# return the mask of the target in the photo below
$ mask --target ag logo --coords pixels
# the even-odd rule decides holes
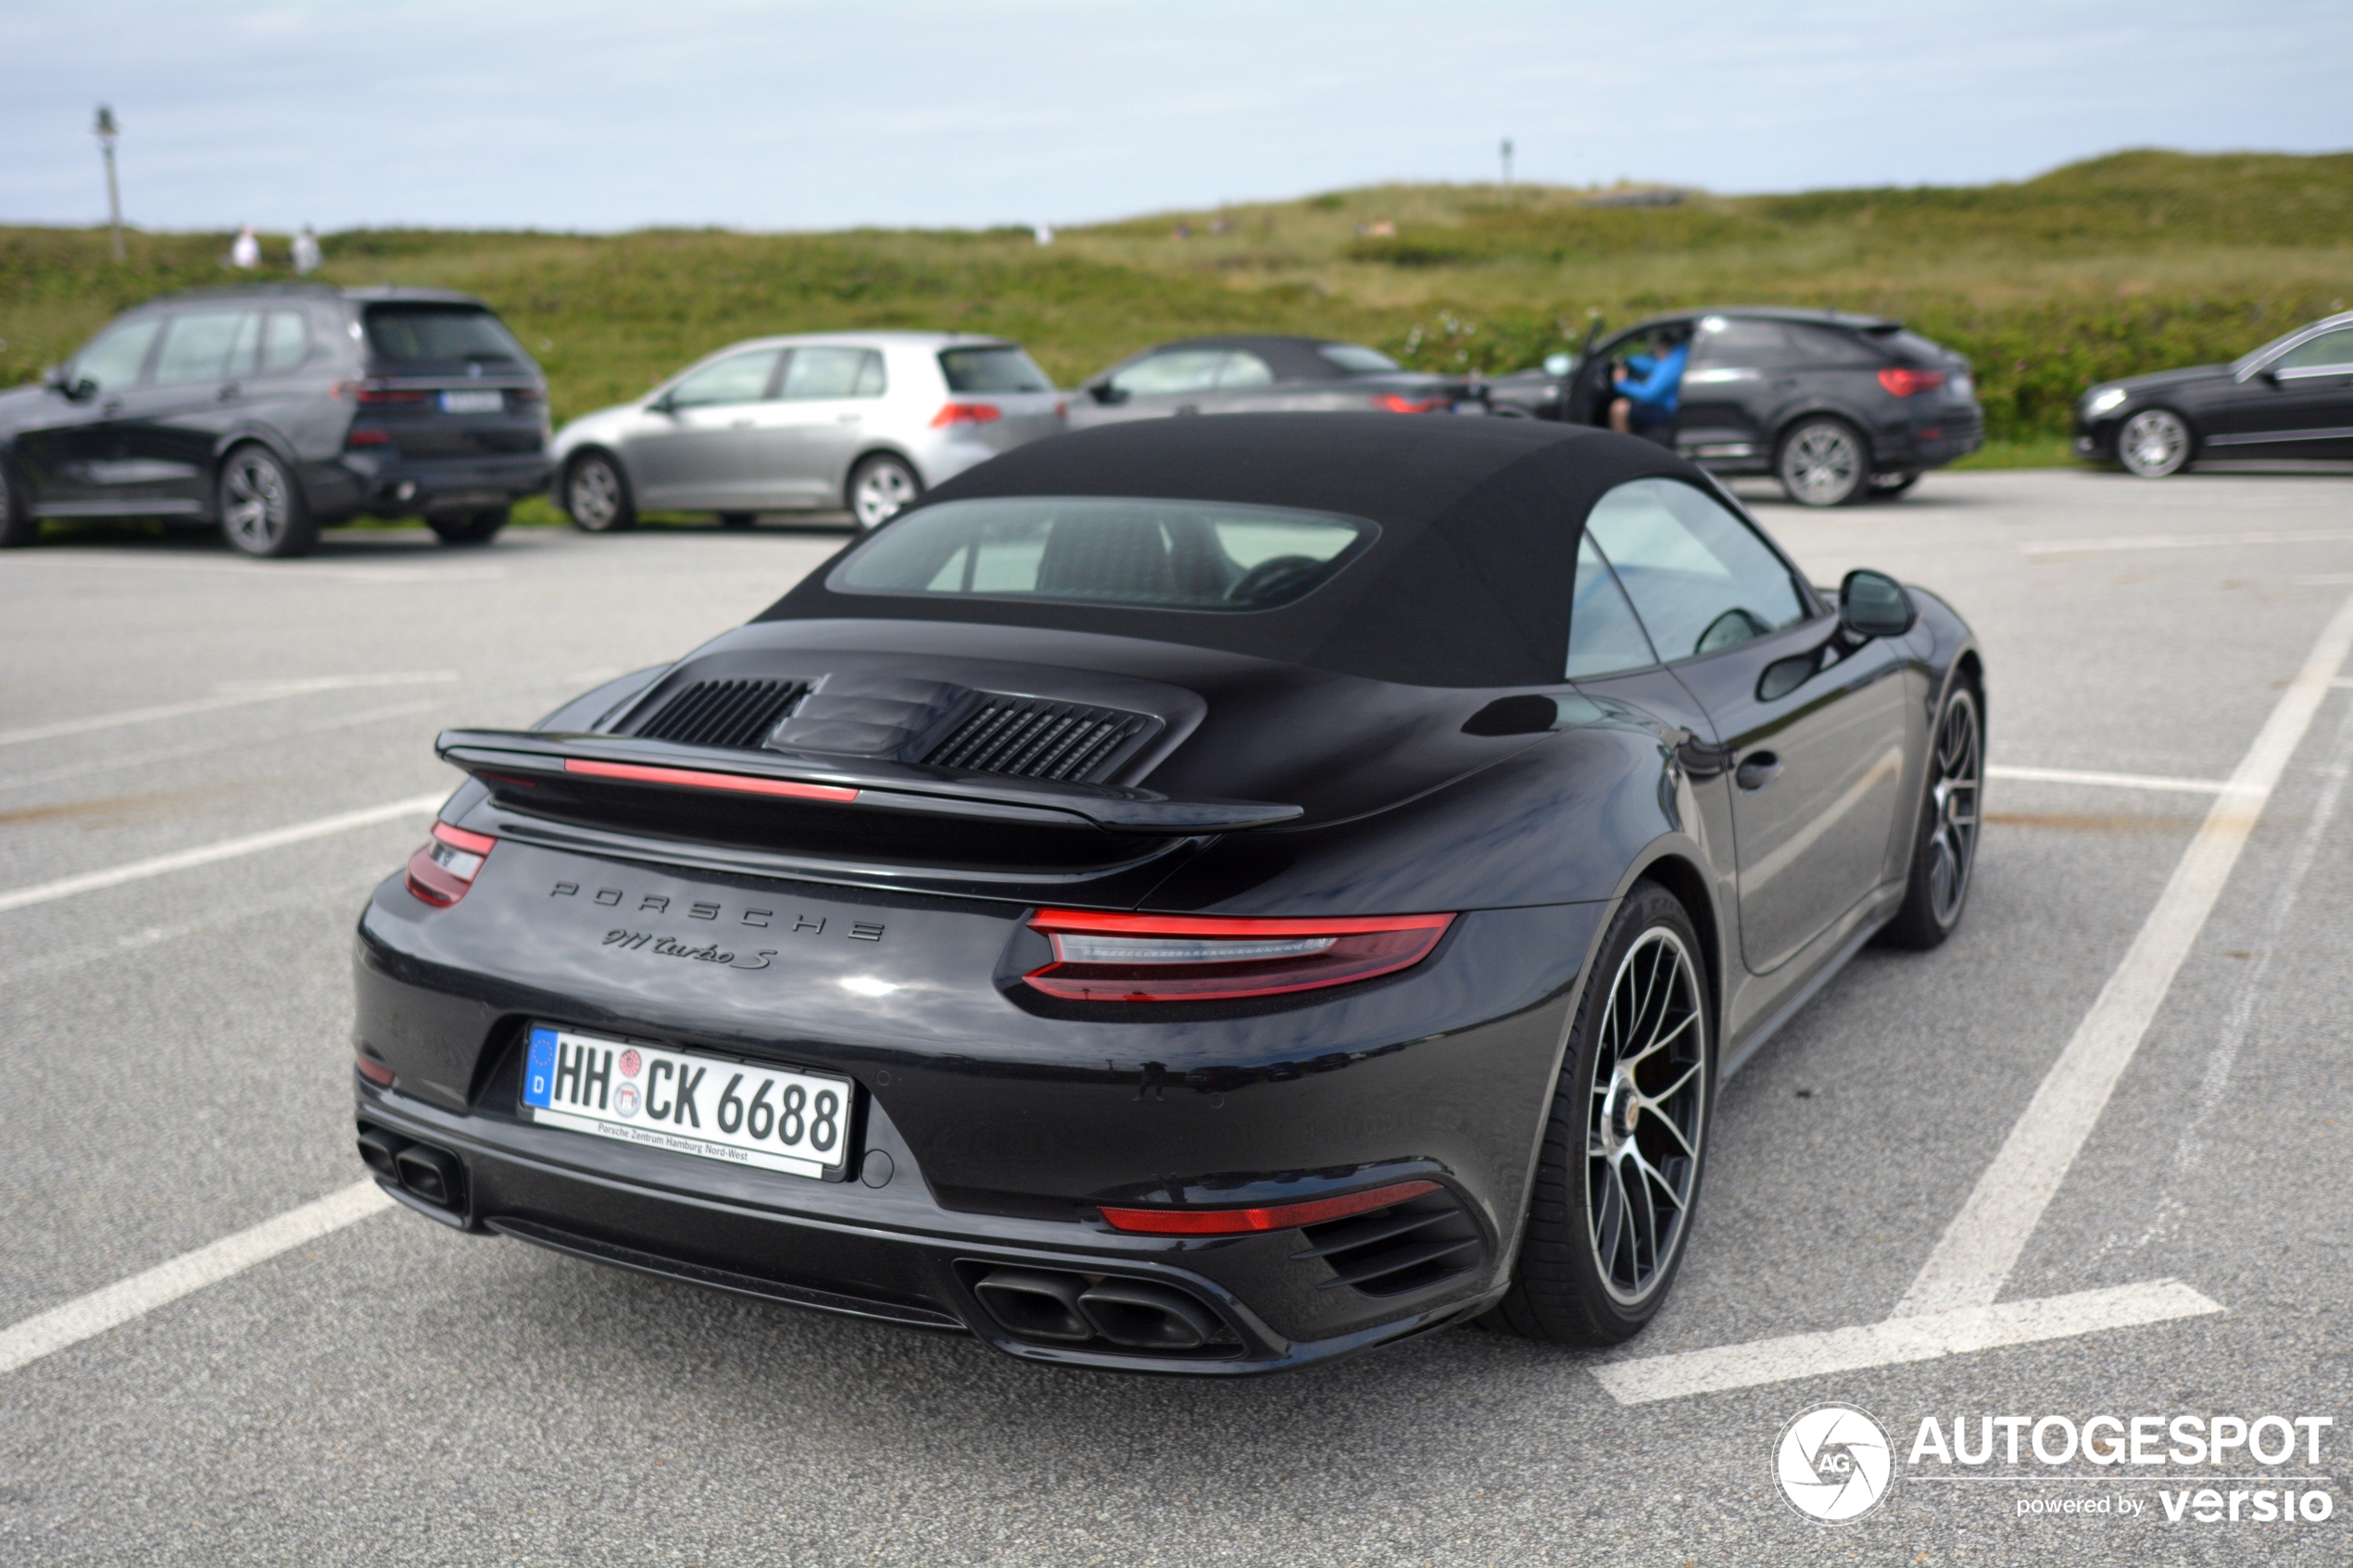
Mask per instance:
[[[1870,1512],[1884,1498],[1893,1479],[1892,1449],[1883,1429],[1867,1413],[1843,1404],[1824,1404],[1801,1413],[1783,1429],[1775,1450],[1776,1475],[1783,1493],[1798,1511],[1816,1521],[1833,1524],[1850,1523]]]

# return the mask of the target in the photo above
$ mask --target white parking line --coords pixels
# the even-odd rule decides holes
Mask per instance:
[[[2163,1001],[2270,797],[2353,647],[2353,597],[2337,609],[2211,809],[2132,945],[1889,1321],[1876,1324],[1604,1364],[1594,1374],[1622,1404],[1736,1388],[2209,1313],[2222,1309],[2178,1282],[2159,1281],[2040,1300],[1995,1304],[1997,1297]]]
[[[2353,597],[2332,618],[2193,839],[2140,931],[1895,1312],[1899,1317],[1994,1301],[2134,1052],[2217,900],[2266,803],[2353,647]]]
[[[155,721],[233,707],[279,700],[326,691],[394,685],[454,682],[460,678],[455,671],[371,673],[320,677],[260,684],[249,688],[220,691],[208,697],[88,716],[0,733],[0,746],[15,745],[138,723]]]
[[[196,867],[412,815],[433,812],[448,797],[445,790],[284,827],[0,893],[0,913],[174,872]]]
[[[2020,1345],[2220,1312],[2223,1308],[2178,1281],[2164,1280],[2042,1299],[1955,1309],[1858,1326],[1604,1364],[1593,1368],[1594,1375],[1620,1404],[1630,1405],[1833,1374],[1914,1362],[2001,1347]]]
[[[2261,544],[2334,543],[2353,540],[2353,530],[2295,530],[2287,531],[2254,531],[2222,533],[2142,534],[2019,542],[2017,548],[2030,555],[2092,553],[2152,549],[2218,547]]]
[[[132,1277],[0,1330],[0,1374],[6,1374],[392,1206],[393,1201],[371,1179],[263,1222]]]
[[[2219,794],[2229,787],[2227,782],[2176,777],[2005,765],[1987,765],[1986,773],[1989,778],[2144,790],[2210,794]]]

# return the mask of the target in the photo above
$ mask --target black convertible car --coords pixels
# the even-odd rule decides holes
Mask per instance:
[[[1667,1295],[1690,1232],[1718,1086],[1867,939],[1933,947],[1962,917],[1975,843],[1983,736],[1979,652],[1957,614],[1871,571],[1817,591],[1707,475],[1653,443],[1553,423],[1327,414],[1138,422],[1027,445],[945,483],[745,624],[678,660],[590,691],[528,731],[447,731],[439,753],[469,774],[408,868],[375,891],[357,933],[359,1150],[394,1197],[434,1219],[654,1273],[819,1310],[974,1334],[1022,1358],[1126,1370],[1235,1374],[1304,1364],[1469,1317],[1544,1339],[1606,1344],[1637,1333]]]

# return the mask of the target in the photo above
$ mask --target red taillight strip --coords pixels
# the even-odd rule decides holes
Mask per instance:
[[[1416,1180],[1335,1198],[1267,1207],[1213,1210],[1143,1209],[1102,1207],[1100,1213],[1113,1228],[1128,1233],[1176,1236],[1238,1235],[1287,1230],[1361,1214],[1440,1190],[1438,1183]]]
[[[1300,918],[1276,917],[1199,917],[1042,909],[1027,922],[1037,931],[1140,935],[1184,935],[1237,938],[1342,935],[1408,930],[1443,930],[1455,917],[1451,913],[1370,917]]]
[[[437,820],[431,830],[434,836],[459,848],[473,854],[487,855],[497,842],[495,837],[468,831]]]
[[[861,794],[857,789],[685,769],[567,759],[563,767],[568,773],[670,785],[841,802],[856,801]]]
[[[1877,378],[1886,391],[1896,397],[1907,397],[1917,393],[1934,389],[1944,384],[1948,378],[1946,372],[1906,368],[1881,369]]]
[[[991,404],[951,402],[942,407],[930,422],[932,428],[937,429],[962,423],[980,423],[992,422],[1002,417],[1002,409]]]
[[[1399,394],[1377,395],[1373,400],[1376,406],[1391,412],[1405,414],[1416,414],[1433,411],[1446,403],[1446,398],[1434,396],[1427,399],[1414,399]]]

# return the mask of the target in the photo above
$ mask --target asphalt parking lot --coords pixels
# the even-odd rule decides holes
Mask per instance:
[[[1988,659],[1991,786],[1972,910],[1957,938],[1931,955],[1866,952],[1732,1081],[1720,1105],[1706,1195],[1675,1298],[1635,1345],[1586,1355],[1461,1328],[1308,1374],[1220,1385],[1051,1372],[957,1339],[806,1315],[623,1273],[361,1205],[307,1238],[92,1334],[111,1288],[351,1187],[348,930],[369,885],[401,863],[454,775],[431,756],[437,727],[525,723],[599,677],[666,659],[766,604],[840,543],[823,530],[509,533],[488,550],[445,550],[422,532],[334,532],[311,560],[251,564],[211,544],[78,540],[0,558],[0,1557],[16,1562],[1202,1563],[2315,1562],[2353,1558],[2340,1454],[2353,1452],[2353,1121],[2352,822],[2353,668],[2314,665],[2353,595],[2353,492],[2339,476],[2204,475],[2150,483],[2088,472],[1932,475],[1906,501],[1819,515],[1758,497],[1759,514],[1820,582],[1867,564],[1937,588],[1976,623]],[[2089,1124],[2025,1225],[2001,1301],[2032,1304],[2167,1282],[2193,1309],[1909,1361],[1869,1336],[1937,1265],[1985,1173],[2026,1160],[2054,1104]],[[1907,1463],[1924,1420],[2173,1417],[2330,1418],[2289,1464]],[[1834,1399],[1872,1413],[1894,1439],[1897,1481],[1873,1513],[1837,1530],[1801,1518],[1774,1481],[1775,1439],[1801,1411]],[[2332,1515],[2292,1523],[2170,1521],[2160,1491],[2323,1493]],[[2110,1088],[2056,1079],[2091,1019],[2127,1019]],[[1701,1391],[1666,1393],[1657,1358],[1763,1344],[1756,1356],[1682,1361]],[[2268,796],[2242,786],[2267,745],[2279,754]]]

